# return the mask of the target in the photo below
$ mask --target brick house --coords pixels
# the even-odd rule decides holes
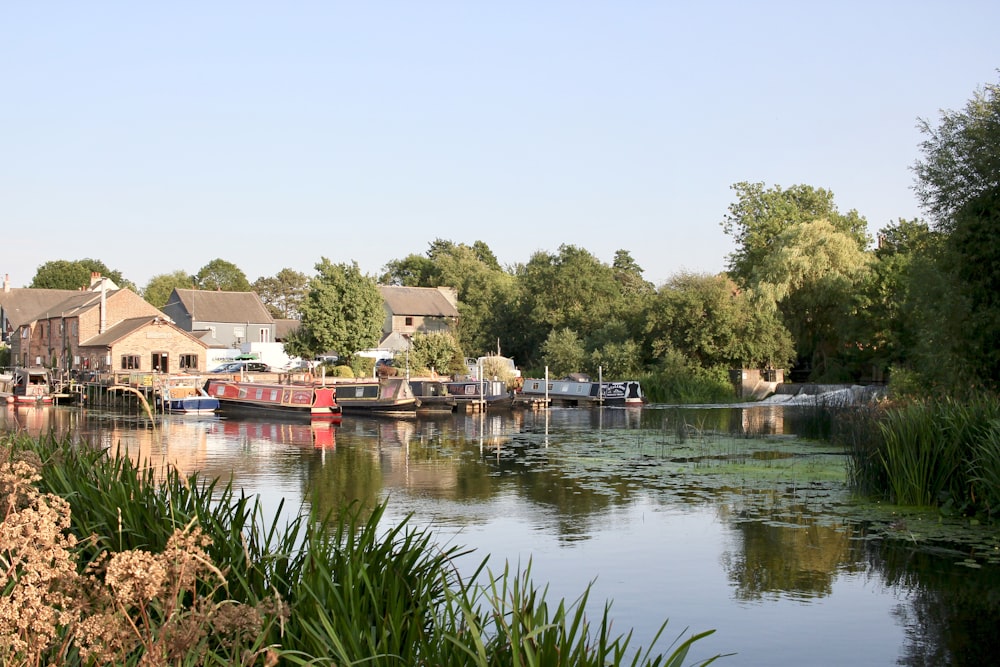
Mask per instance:
[[[36,314],[49,311],[58,304],[79,292],[76,290],[21,288],[11,288],[9,276],[5,276],[2,291],[0,291],[0,340],[4,343],[10,343],[14,333],[21,325],[31,321]]]
[[[195,373],[205,371],[207,344],[168,321],[161,315],[132,318],[121,321],[94,337],[80,344],[79,351],[84,367],[96,368],[109,359],[112,369],[170,373]]]
[[[134,366],[136,370],[171,372],[182,370],[181,364],[196,364],[195,368],[204,368],[206,346],[168,321],[162,313],[129,289],[119,288],[110,280],[95,274],[88,290],[74,291],[57,303],[48,305],[33,315],[22,315],[23,320],[11,336],[11,362],[23,366],[40,365],[67,372],[84,369],[99,371],[130,369]],[[136,330],[156,327],[147,331],[145,344],[139,345]],[[123,322],[132,322],[110,338],[109,332]],[[162,334],[171,329],[181,336],[171,335],[169,344]],[[126,328],[129,332],[126,345],[122,337]],[[138,319],[146,323],[139,327]],[[114,342],[109,348],[108,340]]]

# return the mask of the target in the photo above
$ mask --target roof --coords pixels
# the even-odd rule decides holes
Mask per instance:
[[[0,303],[9,321],[14,328],[33,321],[49,312],[58,312],[53,308],[73,295],[85,294],[76,290],[41,289],[33,288],[13,288],[8,291],[0,291]]]
[[[124,320],[107,329],[106,331],[80,343],[81,347],[103,346],[108,347],[129,335],[147,326],[151,325],[168,327],[203,346],[208,347],[203,341],[194,336],[161,317],[144,316]]]
[[[186,289],[175,289],[174,291],[183,307],[193,320],[203,322],[232,322],[271,323],[273,319],[257,294],[253,292],[214,291]]]
[[[387,307],[393,315],[403,315],[458,318],[459,314],[456,308],[439,289],[434,288],[389,286],[378,286]]]
[[[284,340],[293,331],[299,328],[301,321],[297,319],[275,319],[275,338],[278,340]]]

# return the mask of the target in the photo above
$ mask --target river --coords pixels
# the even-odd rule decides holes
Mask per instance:
[[[581,408],[386,419],[348,416],[337,426],[232,420],[221,417],[158,416],[155,426],[144,418],[88,409],[56,407],[0,409],[0,430],[73,436],[108,448],[121,447],[138,462],[169,462],[186,472],[232,479],[248,493],[259,495],[269,513],[312,505],[325,512],[357,499],[369,505],[388,498],[387,520],[430,529],[439,543],[474,548],[459,564],[470,572],[487,555],[493,572],[531,562],[532,578],[553,599],[575,600],[592,583],[589,609],[595,617],[609,600],[616,634],[634,630],[632,646],[647,646],[664,620],[670,620],[657,646],[662,652],[679,634],[714,629],[716,633],[694,644],[690,659],[732,652],[717,665],[894,665],[979,664],[1000,652],[1000,571],[995,558],[969,558],[958,549],[874,538],[853,511],[857,504],[846,487],[845,454],[823,440],[806,440],[823,420],[815,408],[788,406]]]

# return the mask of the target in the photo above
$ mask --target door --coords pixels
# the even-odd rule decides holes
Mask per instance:
[[[168,362],[168,353],[164,352],[153,352],[151,355],[151,368],[153,372],[159,372],[164,373],[168,372],[169,367]]]

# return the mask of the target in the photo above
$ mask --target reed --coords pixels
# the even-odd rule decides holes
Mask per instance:
[[[235,491],[231,485],[135,465],[125,457],[46,438],[37,441],[22,437],[0,441],[0,459],[6,504],[5,529],[16,520],[32,526],[16,534],[34,537],[0,543],[0,560],[7,575],[0,583],[7,598],[37,602],[32,618],[47,618],[48,623],[24,623],[27,607],[0,606],[0,664],[163,664],[196,665],[250,664],[435,665],[681,665],[693,644],[710,633],[693,634],[671,646],[667,655],[629,647],[631,635],[612,635],[607,605],[599,624],[591,626],[584,613],[587,592],[574,604],[546,601],[546,592],[530,584],[530,568],[476,584],[487,565],[485,558],[468,582],[460,577],[454,560],[469,553],[458,547],[439,548],[429,532],[413,528],[407,521],[385,528],[385,504],[368,511],[355,504],[334,516],[315,517],[303,512],[284,524],[264,516],[259,500]]]

